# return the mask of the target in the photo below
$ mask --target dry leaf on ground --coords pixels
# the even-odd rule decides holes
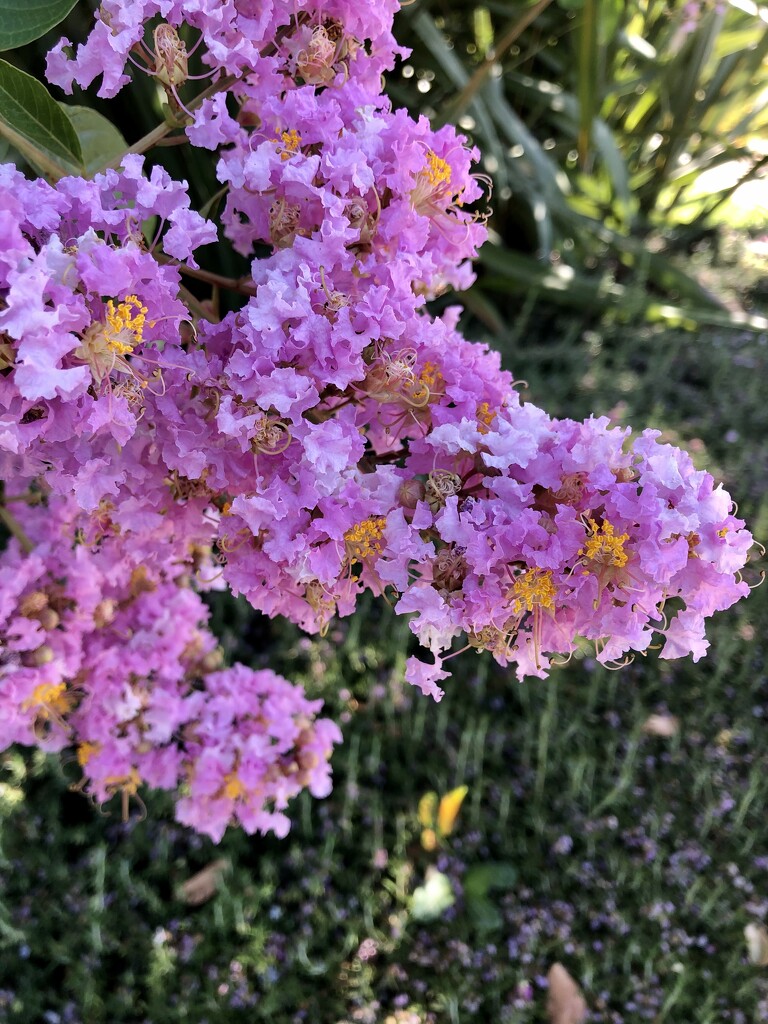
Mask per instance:
[[[666,714],[651,714],[647,719],[642,727],[644,733],[655,736],[665,738],[670,738],[676,735],[679,731],[680,724],[678,718],[674,716]]]
[[[751,963],[759,966],[768,966],[768,930],[764,925],[760,924],[750,923],[745,926],[744,930],[744,934],[747,945],[749,959]]]
[[[547,976],[549,986],[547,1002],[547,1013],[551,1024],[581,1024],[587,1018],[587,1008],[586,1003],[577,984],[561,963],[554,963],[550,969]]]
[[[204,903],[212,897],[217,890],[219,879],[229,865],[229,861],[223,857],[212,862],[181,885],[179,891],[181,899],[188,904],[197,905]]]

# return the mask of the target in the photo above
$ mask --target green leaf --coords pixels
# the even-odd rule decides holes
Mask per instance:
[[[18,156],[17,152],[6,139],[0,137],[0,163],[16,163]]]
[[[81,146],[82,156],[86,177],[92,177],[94,173],[107,164],[117,160],[126,153],[129,147],[120,131],[105,117],[90,107],[62,104],[60,106],[73,126]]]
[[[579,33],[579,43],[577,77],[577,90],[579,105],[578,149],[579,157],[582,168],[586,167],[588,159],[592,134],[592,126],[599,107],[598,82],[599,71],[598,48],[598,9],[596,0],[585,0]]]
[[[37,171],[54,180],[68,174],[81,174],[84,170],[81,146],[75,130],[69,119],[43,86],[33,78],[5,61],[0,60],[0,135],[13,145]]]
[[[612,281],[608,275],[592,276],[578,273],[565,264],[553,265],[542,263],[522,254],[487,243],[480,250],[480,261],[492,272],[481,279],[485,291],[497,292],[508,296],[513,293],[529,294],[533,290],[539,291],[550,302],[567,307],[591,312],[620,311],[626,321],[638,316],[649,322],[661,322],[691,330],[703,325],[741,329],[762,333],[768,330],[768,319],[738,311],[689,305],[685,307],[651,299],[643,286],[625,286]]]
[[[0,51],[16,48],[36,39],[61,22],[75,5],[76,0],[0,0]]]
[[[491,21],[490,13],[487,8],[481,6],[474,8],[473,17],[473,24],[476,44],[478,53],[484,58],[493,45],[494,37],[492,19]]]
[[[555,161],[543,148],[536,137],[506,99],[502,83],[493,79],[485,84],[484,92],[491,115],[509,144],[522,146],[525,158],[530,164],[538,185],[538,189],[549,203],[568,194],[570,190],[568,178]],[[521,76],[521,80],[532,83],[532,79]]]
[[[506,890],[511,888],[515,885],[517,878],[517,872],[513,865],[503,862],[488,862],[471,867],[464,876],[463,887],[465,896],[477,899],[486,897],[491,890]]]
[[[526,293],[533,289],[543,292],[548,301],[571,308],[595,310],[626,300],[626,288],[611,281],[606,275],[590,277],[578,273],[565,264],[542,263],[528,256],[487,243],[480,249],[480,262],[492,272],[483,278],[484,289],[507,294],[521,292]]]
[[[489,932],[498,929],[503,923],[500,912],[488,895],[493,891],[507,891],[515,885],[517,878],[517,872],[513,865],[503,862],[489,862],[473,866],[467,872],[463,881],[463,887],[467,910],[473,925],[481,932]]]
[[[482,934],[496,931],[502,927],[503,919],[500,912],[491,900],[486,897],[473,897],[467,900],[467,913],[476,930]]]
[[[601,117],[594,116],[591,121],[591,139],[612,182],[616,201],[621,205],[621,212],[628,213],[633,205],[626,164],[609,126]],[[523,76],[516,79],[510,76],[510,83],[525,95],[534,96],[552,110],[554,118],[562,124],[567,131],[578,131],[583,121],[582,109],[579,101],[555,83]],[[557,193],[553,193],[549,204],[556,205]],[[561,188],[560,195],[565,194]]]

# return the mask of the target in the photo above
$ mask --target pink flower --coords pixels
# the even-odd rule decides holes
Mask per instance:
[[[407,662],[405,677],[408,682],[420,689],[425,696],[430,696],[438,703],[442,698],[445,692],[436,684],[440,681],[449,677],[449,673],[442,671],[442,661],[437,656],[433,665],[425,663],[414,657],[410,657]]]

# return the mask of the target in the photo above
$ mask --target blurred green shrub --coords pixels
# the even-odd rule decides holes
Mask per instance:
[[[482,150],[484,171],[494,180],[492,239],[483,252],[485,294],[472,304],[489,327],[504,321],[509,295],[534,290],[552,302],[599,315],[613,308],[620,319],[642,318],[693,327],[705,323],[766,329],[768,322],[726,310],[720,300],[679,267],[674,255],[691,247],[715,227],[724,204],[737,187],[761,175],[768,160],[764,141],[768,92],[760,82],[768,49],[768,11],[746,0],[685,4],[659,0],[554,0],[494,2],[422,0],[403,9],[397,37],[414,52],[393,75],[389,90],[396,101],[437,120],[457,122]]]

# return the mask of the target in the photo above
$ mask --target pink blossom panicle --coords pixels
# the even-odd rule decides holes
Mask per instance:
[[[101,79],[99,95],[113,96],[141,64],[163,87],[191,146],[216,152],[218,180],[227,188],[220,221],[225,239],[252,261],[240,308],[219,320],[182,287],[182,274],[200,274],[195,253],[219,235],[191,206],[186,185],[134,154],[90,180],[28,181],[13,167],[0,166],[0,469],[3,506],[14,533],[0,557],[0,748],[15,742],[75,753],[83,790],[99,803],[140,801],[144,785],[175,793],[177,818],[218,841],[228,826],[285,835],[289,800],[305,787],[318,798],[330,792],[330,755],[341,734],[299,687],[266,670],[223,665],[200,593],[225,587],[268,616],[283,615],[311,633],[324,633],[334,617],[350,615],[366,589],[394,604],[428,654],[407,660],[406,679],[439,701],[452,656],[467,647],[489,653],[521,678],[543,676],[590,641],[599,661],[612,666],[660,644],[662,658],[706,653],[705,620],[747,594],[741,574],[753,543],[728,494],[653,430],[634,436],[603,419],[559,420],[520,398],[497,353],[460,337],[456,306],[434,318],[424,302],[449,287],[466,288],[485,229],[482,210],[486,181],[472,169],[478,155],[456,131],[389,107],[380,80],[400,52],[391,34],[395,4],[257,2],[253,0],[102,0],[92,34],[69,58],[66,39],[49,54],[48,78],[66,89]],[[207,99],[191,102],[181,27],[188,25],[209,78]]]

